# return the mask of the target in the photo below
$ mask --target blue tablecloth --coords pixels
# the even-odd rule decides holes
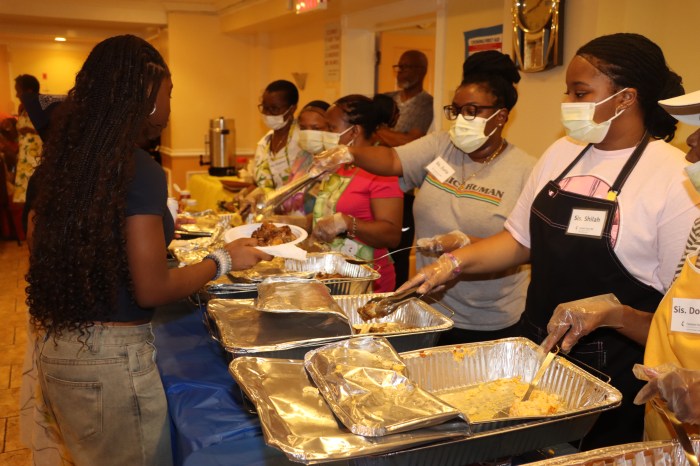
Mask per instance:
[[[176,465],[229,465],[254,466],[288,464],[286,457],[279,450],[266,446],[257,416],[249,413],[243,403],[240,390],[228,371],[228,361],[220,345],[210,338],[202,321],[202,311],[187,309],[183,302],[160,310],[159,317],[154,323],[155,343],[157,349],[157,363],[160,370],[168,402],[172,425],[173,446]]]
[[[228,371],[228,359],[221,346],[210,337],[202,320],[202,312],[182,302],[158,310],[154,322],[155,343],[157,348],[157,362],[164,385],[170,411],[175,466],[271,466],[299,464],[290,462],[281,451],[266,445],[257,416],[250,413],[244,404],[240,390]],[[569,444],[556,445],[550,452],[538,451],[512,459],[513,465],[576,452]]]

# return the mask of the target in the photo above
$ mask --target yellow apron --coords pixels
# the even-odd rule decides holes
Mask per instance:
[[[694,318],[688,313],[689,306],[695,302],[694,309],[700,309],[700,268],[696,264],[697,253],[688,255],[679,275],[659,305],[653,317],[645,351],[644,364],[653,367],[666,363],[671,363],[683,368],[694,370],[700,370],[700,316]],[[673,436],[661,419],[651,406],[647,403],[645,415],[645,439],[650,440],[671,439]],[[700,427],[685,424],[690,434],[700,434]],[[685,312],[679,312],[681,306]]]

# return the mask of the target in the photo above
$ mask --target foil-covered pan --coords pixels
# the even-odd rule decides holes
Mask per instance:
[[[351,435],[346,429],[314,419],[314,415],[295,410],[302,401],[297,399],[299,395],[286,390],[290,385],[309,385],[307,374],[296,374],[300,380],[294,382],[294,374],[290,372],[285,384],[275,385],[255,378],[266,379],[277,370],[276,360],[257,358],[240,358],[247,361],[240,366],[232,362],[230,370],[239,385],[257,406],[268,444],[278,447],[293,460],[306,463],[328,462],[350,457],[355,465],[392,465],[421,466],[427,464],[457,466],[507,456],[517,455],[540,448],[580,439],[590,430],[601,412],[619,406],[621,394],[608,384],[561,358],[553,363],[543,381],[547,388],[566,395],[567,403],[583,406],[562,415],[539,418],[510,420],[510,424],[482,423],[479,429],[472,423],[472,436],[446,437],[438,442],[416,446],[405,440],[420,430],[374,438],[392,451],[383,454],[365,449],[367,437]],[[464,384],[463,379],[479,381],[534,371],[538,357],[526,355],[537,351],[534,343],[521,337],[490,342],[441,347],[400,354],[411,380],[422,388],[436,395],[450,383]],[[323,398],[313,386],[302,391],[301,396],[306,396],[304,403],[322,407]],[[449,422],[435,427],[457,433],[464,422]],[[295,361],[280,361],[281,364],[294,365]],[[587,395],[595,397],[590,403],[585,399]],[[459,350],[456,360],[452,349]],[[390,445],[394,438],[403,439]],[[241,373],[241,366],[250,369]],[[457,377],[449,371],[458,371]]]
[[[213,320],[212,337],[219,338],[223,347],[235,356],[254,354],[261,357],[292,359],[303,359],[306,352],[328,342],[360,334],[351,325],[366,325],[357,313],[357,309],[372,297],[389,295],[385,293],[347,296],[334,296],[335,301],[343,311],[349,320],[345,322],[345,334],[330,339],[327,333],[319,331],[314,327],[289,318],[280,329],[281,319],[277,320],[267,317],[263,319],[262,312],[243,314],[238,311],[239,307],[254,307],[254,301],[250,299],[211,300],[207,306],[208,314]],[[415,297],[400,305],[396,312],[381,319],[375,319],[375,324],[396,323],[399,327],[372,334],[386,337],[397,351],[408,351],[433,346],[437,340],[439,333],[453,327],[452,320],[424,302]],[[285,339],[281,342],[275,335],[280,335]]]
[[[499,340],[459,345],[444,346],[402,353],[401,357],[406,365],[410,378],[424,389],[456,407],[462,409],[475,431],[493,429],[530,419],[545,417],[551,419],[619,405],[623,396],[619,391],[562,357],[556,357],[544,374],[538,385],[537,390],[557,395],[562,404],[561,411],[543,416],[526,416],[489,419],[487,415],[490,411],[495,416],[504,407],[487,399],[481,400],[477,409],[482,413],[478,419],[468,411],[472,407],[459,405],[459,394],[493,381],[518,377],[524,382],[530,382],[540,364],[541,350],[535,343],[525,338],[508,338]]]
[[[276,313],[262,312],[255,308],[253,300],[215,300],[208,302],[207,314],[214,322],[214,326],[209,325],[210,334],[229,352],[237,356],[249,354],[267,354],[298,349],[302,358],[309,346],[321,345],[340,338],[346,338],[351,336],[347,321],[333,314],[321,313]]]
[[[424,390],[408,378],[406,368],[399,356],[386,339],[381,337],[363,337],[336,342],[308,352],[303,363],[315,384],[335,415],[353,434],[376,437],[437,425],[461,416],[460,411]],[[465,435],[470,433],[469,426],[465,423]]]
[[[656,441],[626,444],[603,448],[575,454],[552,458],[542,461],[530,463],[530,466],[663,466],[688,466],[688,462],[681,446],[676,440]],[[700,437],[690,437],[695,453],[700,455]]]
[[[317,280],[306,280],[289,277],[279,278],[269,278],[257,285],[258,295],[256,302],[256,308],[263,312],[286,313],[330,313],[347,320],[346,315],[330,294],[330,290],[321,282]]]
[[[437,442],[452,438],[463,439],[464,422],[449,422],[436,426],[374,438],[355,435],[339,424],[331,409],[308,377],[302,361],[248,357],[233,359],[229,366],[229,371],[248,397],[254,402],[260,419],[263,432],[267,443],[282,450],[291,460],[308,464],[346,459],[367,455],[375,455],[409,447]]]

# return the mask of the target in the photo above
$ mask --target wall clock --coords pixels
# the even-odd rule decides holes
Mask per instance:
[[[544,70],[562,63],[562,48],[564,0],[512,0],[512,15],[513,37],[514,60],[521,70],[527,72],[535,72]]]

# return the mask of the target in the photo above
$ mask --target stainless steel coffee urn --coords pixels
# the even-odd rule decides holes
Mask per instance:
[[[208,139],[205,143],[207,147],[208,160],[199,162],[203,165],[210,165],[209,170],[209,174],[213,176],[228,176],[236,174],[236,168],[229,163],[235,159],[235,119],[225,119],[223,116],[215,119],[210,120]]]

